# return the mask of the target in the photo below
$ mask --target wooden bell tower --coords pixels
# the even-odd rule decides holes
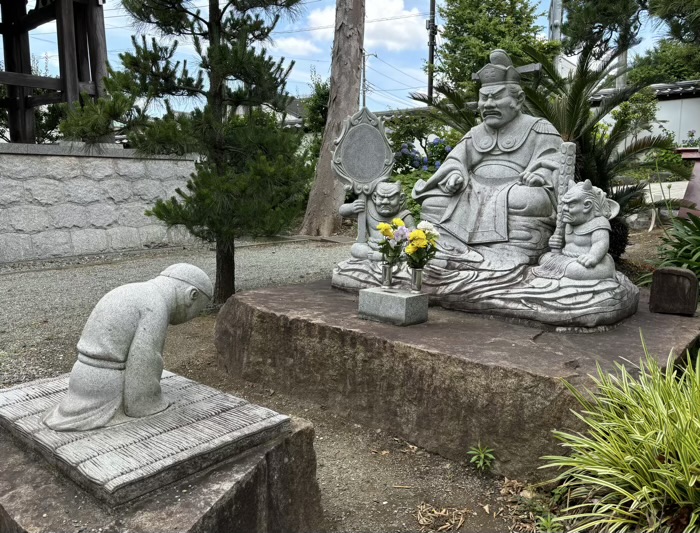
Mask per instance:
[[[0,31],[3,41],[5,70],[0,72],[0,83],[8,87],[8,97],[0,101],[0,107],[8,109],[11,142],[34,143],[34,107],[47,104],[63,102],[73,103],[79,100],[80,94],[85,93],[96,98],[103,93],[102,80],[106,74],[107,52],[103,8],[104,0],[37,0],[33,9],[27,10],[28,0],[0,0]],[[29,38],[29,31],[54,20],[56,21],[60,72],[59,78],[36,76],[31,73],[31,60]],[[36,88],[47,89],[55,92],[39,96],[33,94]]]

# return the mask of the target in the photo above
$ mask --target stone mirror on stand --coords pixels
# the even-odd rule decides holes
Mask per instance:
[[[346,191],[357,196],[355,201],[341,206],[340,211],[341,215],[348,218],[356,218],[358,222],[358,232],[356,242],[351,249],[352,256],[360,260],[376,259],[376,249],[370,245],[377,236],[376,224],[401,213],[400,207],[405,199],[399,186],[392,184],[383,184],[389,179],[394,163],[394,154],[385,133],[383,121],[365,107],[357,113],[344,121],[342,132],[334,143],[336,147],[332,159],[332,166],[338,178],[343,184]]]

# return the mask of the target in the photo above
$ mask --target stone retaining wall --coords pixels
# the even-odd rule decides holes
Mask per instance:
[[[37,259],[119,251],[192,242],[193,238],[182,228],[167,229],[163,223],[143,213],[159,199],[173,196],[177,187],[183,187],[194,169],[193,158],[171,158],[163,157],[147,159],[137,156],[134,150],[123,149],[117,145],[105,145],[88,153],[79,144],[57,145],[28,145],[0,144],[0,263]]]

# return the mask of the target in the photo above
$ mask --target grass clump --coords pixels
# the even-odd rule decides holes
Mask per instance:
[[[556,436],[570,452],[570,456],[547,456],[545,468],[556,467],[565,469],[555,479],[567,493],[567,503],[556,520],[568,523],[570,533],[586,531],[592,532],[687,533],[700,531],[700,364],[696,358],[683,369],[675,366],[670,356],[666,371],[648,353],[645,346],[645,358],[636,378],[620,364],[615,375],[609,374],[598,367],[598,377],[593,379],[598,390],[595,395],[585,396],[567,384],[584,409],[576,415],[587,425],[586,435],[556,431]]]

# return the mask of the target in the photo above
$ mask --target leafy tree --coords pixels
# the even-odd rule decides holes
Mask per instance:
[[[639,3],[645,0],[622,0],[603,2],[596,0],[564,0],[565,21],[562,27],[562,32],[565,36],[564,45],[564,51],[569,54],[577,53],[586,47],[595,59],[600,59],[612,50],[628,48],[639,42],[638,35],[642,25],[641,18],[644,12],[644,6]]]
[[[558,45],[537,39],[542,28],[536,25],[537,8],[527,0],[494,0],[486,2],[482,0],[447,0],[439,8],[439,12],[445,23],[442,35],[445,42],[438,51],[438,61],[434,69],[445,81],[454,86],[464,85],[472,86],[471,75],[479,70],[485,63],[493,49],[502,48],[514,56],[521,56],[524,45],[530,45],[552,57],[558,50]]]
[[[440,122],[434,116],[429,110],[422,111],[394,115],[385,122],[387,129],[387,136],[394,151],[398,152],[404,143],[412,143],[415,139],[425,152],[427,152],[428,146],[428,138],[432,135],[436,135],[441,138],[445,133],[445,129]]]
[[[57,141],[60,136],[58,127],[61,120],[64,119],[66,114],[64,106],[60,104],[51,104],[49,105],[34,107],[35,126],[34,130],[35,140],[36,144],[51,143]],[[0,139],[5,142],[11,142],[10,138],[9,123],[9,114],[7,108],[0,108]],[[32,74],[46,77],[50,76],[48,65],[48,57],[44,57],[44,64],[42,68],[38,58],[33,56],[31,59],[32,69],[31,67]],[[0,99],[7,98],[8,94],[6,85],[0,85]],[[45,95],[53,91],[42,89],[34,89],[34,95],[39,96]],[[0,61],[0,70],[4,70],[4,65]]]
[[[474,88],[466,88],[458,87],[443,81],[436,84],[435,91],[440,97],[431,99],[425,93],[412,93],[410,98],[433,108],[433,117],[439,122],[462,135],[466,134],[478,122],[476,102],[476,92]]]
[[[319,158],[322,145],[322,137],[328,117],[328,107],[330,95],[330,80],[321,78],[312,67],[311,72],[311,82],[310,87],[312,91],[311,95],[303,101],[306,111],[306,115],[304,121],[305,129],[312,134],[312,140],[309,149],[311,158],[316,162]]]
[[[113,124],[127,135],[135,147],[147,153],[172,153],[196,152],[202,156],[186,189],[178,191],[178,197],[157,202],[151,213],[170,225],[183,224],[196,236],[216,244],[217,266],[214,302],[223,303],[235,290],[234,238],[244,233],[263,233],[276,231],[291,219],[295,206],[295,194],[302,193],[311,172],[299,160],[299,136],[284,129],[266,113],[283,113],[290,99],[284,87],[290,69],[269,56],[263,47],[281,16],[294,13],[299,0],[210,0],[207,9],[201,10],[190,0],[122,0],[123,6],[137,22],[164,35],[191,41],[199,58],[197,70],[191,74],[187,63],[173,60],[178,41],[163,45],[155,39],[133,39],[134,51],[119,55],[125,70],[112,73],[106,84],[110,97],[75,110],[63,127],[65,132],[92,142],[113,130]],[[176,113],[169,102],[174,98],[191,102],[195,109],[191,114]],[[166,111],[160,118],[152,118],[152,110],[159,105]]]
[[[646,51],[644,55],[634,57],[628,77],[629,81],[634,84],[655,83],[670,83],[678,81],[700,79],[700,50],[697,45],[677,42],[667,39],[661,41],[653,48]]]

